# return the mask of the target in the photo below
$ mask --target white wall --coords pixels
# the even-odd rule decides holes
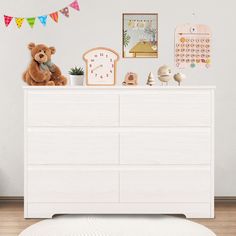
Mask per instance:
[[[27,44],[32,41],[55,46],[58,50],[53,61],[60,66],[65,74],[72,65],[84,65],[81,56],[83,52],[93,47],[102,46],[113,48],[121,54],[122,12],[159,12],[159,47],[160,55],[159,59],[120,59],[118,70],[119,83],[128,71],[133,71],[138,73],[142,84],[144,84],[148,73],[152,71],[156,73],[158,67],[163,64],[168,64],[174,67],[173,59],[174,29],[177,24],[188,23],[204,23],[211,26],[214,38],[214,45],[213,66],[210,70],[198,69],[187,69],[183,72],[189,76],[184,85],[217,85],[216,106],[216,196],[236,196],[236,147],[235,142],[236,124],[236,78],[235,74],[236,64],[236,29],[235,25],[236,19],[235,15],[236,3],[232,0],[219,1],[211,0],[200,0],[196,1],[186,0],[173,1],[169,0],[148,0],[144,1],[138,0],[101,0],[97,1],[87,0],[80,0],[81,12],[71,11],[71,16],[68,20],[61,16],[57,25],[49,19],[48,25],[45,29],[38,21],[34,29],[30,29],[26,22],[20,30],[16,29],[14,22],[6,29],[1,16],[0,29],[0,62],[1,74],[0,97],[0,196],[23,196],[23,97],[21,75],[30,60]],[[62,8],[73,0],[58,1],[54,0],[24,0],[6,1],[0,0],[0,16],[6,14],[18,16],[28,16],[44,14]],[[192,16],[193,11],[196,16]]]

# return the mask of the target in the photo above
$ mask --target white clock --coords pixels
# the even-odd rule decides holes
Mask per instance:
[[[91,86],[110,86],[115,85],[116,81],[116,66],[118,59],[119,61],[119,56],[116,52],[111,49],[107,48],[99,47],[100,48],[95,48],[88,51],[83,55],[83,59],[85,60],[86,64],[86,85]]]

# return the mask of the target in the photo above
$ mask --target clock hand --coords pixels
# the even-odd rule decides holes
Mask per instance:
[[[91,70],[93,72],[99,68],[104,66],[102,64],[96,67]]]

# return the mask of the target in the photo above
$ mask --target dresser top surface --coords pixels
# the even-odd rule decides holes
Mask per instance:
[[[159,90],[179,90],[192,89],[190,90],[199,89],[214,89],[217,87],[213,86],[152,86],[154,87],[146,86],[23,86],[23,89],[28,90],[80,90],[84,91],[89,90],[109,90],[107,91],[116,90],[152,90],[150,91]]]

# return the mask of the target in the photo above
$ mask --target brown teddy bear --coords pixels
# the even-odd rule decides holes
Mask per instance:
[[[51,55],[55,54],[56,50],[54,47],[48,47],[42,44],[36,45],[33,43],[29,43],[28,47],[31,51],[32,60],[26,72],[25,72],[23,76],[23,80],[29,85],[36,86],[54,86],[54,85],[58,86],[62,86],[67,84],[67,78],[62,75],[60,70],[58,66],[57,66],[51,62]]]

